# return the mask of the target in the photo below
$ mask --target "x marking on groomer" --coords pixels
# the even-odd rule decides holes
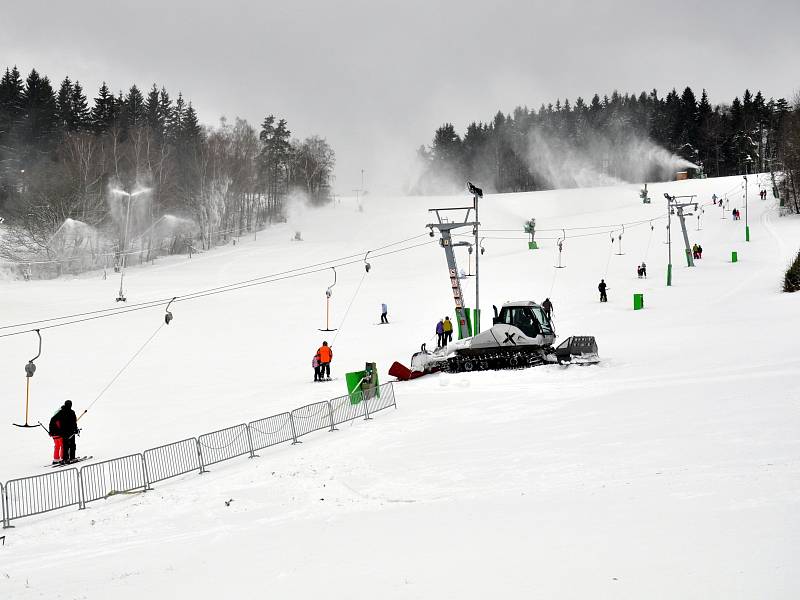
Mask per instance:
[[[513,345],[516,345],[516,340],[515,342],[514,338],[516,334],[513,332],[505,332],[505,339],[503,342],[503,344],[509,343]]]

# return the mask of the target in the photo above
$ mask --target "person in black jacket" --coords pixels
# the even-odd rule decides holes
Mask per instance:
[[[542,303],[541,306],[548,318],[552,318],[552,315],[554,311],[553,305],[548,296]]]
[[[607,293],[606,295],[607,286],[603,279],[601,279],[601,281],[599,285],[598,284],[598,289],[600,293],[600,302],[607,302]]]
[[[72,402],[68,399],[62,407],[60,411],[56,414],[56,418],[59,424],[59,429],[63,442],[63,463],[69,463],[75,460],[76,448],[76,442],[75,438],[79,432],[76,413],[72,409]]]

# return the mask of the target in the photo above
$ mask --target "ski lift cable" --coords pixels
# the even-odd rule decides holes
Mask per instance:
[[[654,227],[651,221],[650,226],[651,230],[650,234],[648,238],[648,242],[646,247],[644,261],[648,260],[650,247],[651,247],[652,240],[654,232]]]
[[[556,277],[559,270],[560,269],[554,268],[553,271],[553,276],[551,282],[550,290],[548,296],[547,295],[548,298],[553,295],[553,292],[556,281]]]
[[[79,313],[57,317],[17,324],[0,326],[0,330],[56,321],[78,317],[103,313],[132,312],[125,309],[138,308],[150,308],[157,304],[161,304],[170,298],[163,298],[161,299],[153,300],[127,306],[123,308],[117,307]],[[253,282],[270,278],[290,273],[301,271],[306,269],[356,257],[361,255],[359,254],[351,255],[285,271],[271,274],[240,282],[236,282],[200,291],[203,292],[216,290],[245,283]],[[325,267],[325,270],[331,267]]]
[[[572,235],[567,235],[565,239],[561,236],[547,237],[542,236],[542,237],[537,236],[537,240],[549,240],[574,239],[606,235],[614,233],[619,229],[607,229],[603,231]],[[528,237],[516,236],[486,236],[486,239],[515,240],[528,240]],[[454,237],[459,236],[471,236],[471,234],[453,234]]]
[[[76,324],[136,311],[150,309],[157,305],[172,300],[177,303],[202,298],[227,292],[234,291],[322,272],[332,268],[328,266],[300,272],[296,269],[282,274],[277,274],[270,279],[263,277],[256,280],[249,280],[216,288],[186,294],[182,296],[177,296],[173,299],[167,298],[163,299],[159,302],[154,301],[140,306],[127,307],[116,311],[103,314],[95,314],[78,319],[70,320],[38,328],[42,330]],[[421,243],[377,254],[373,254],[373,258],[378,258],[414,249],[434,243],[436,241],[426,241]],[[23,330],[0,334],[0,338],[15,336],[34,331],[33,329]],[[361,255],[355,255],[361,257],[357,260],[352,260],[335,265],[339,267],[350,266],[356,264],[364,264]],[[69,315],[60,319],[70,319]]]
[[[130,312],[130,310],[125,310],[119,307],[103,309],[73,314],[16,324],[0,326],[0,330],[15,328],[44,323],[63,320],[77,317],[110,312]],[[125,309],[131,309],[135,307],[149,308],[162,303],[168,299],[154,300],[126,306]]]
[[[372,250],[365,252],[364,261],[365,270],[359,283],[352,297],[333,339],[333,343],[335,343],[338,336],[343,327],[352,306],[368,273],[370,272],[371,266],[367,259]],[[391,244],[383,247],[385,248],[396,244]],[[422,236],[416,236],[410,239],[414,239]],[[421,235],[427,235],[426,233]]]
[[[247,282],[230,286],[225,289],[214,289],[210,291],[203,291],[178,297],[176,302],[186,301],[227,292],[275,282],[302,276],[322,272],[332,268],[330,267],[326,267],[317,269],[273,278],[267,281]],[[386,256],[406,251],[434,243],[436,243],[435,240],[430,240],[415,245],[388,251],[380,254],[374,254],[373,258]],[[363,258],[357,260],[353,260],[335,265],[337,268],[359,264],[363,264]]]
[[[544,231],[553,232],[566,230],[567,231],[583,230],[602,229],[607,229],[611,227],[616,228],[621,225],[617,223],[615,224],[610,224],[591,226],[560,227],[552,228],[537,228],[537,231]],[[520,229],[492,229],[482,228],[481,231],[492,232],[520,232]],[[623,223],[626,226],[634,226],[649,222],[652,219],[644,219]],[[666,218],[662,216],[656,218]]]
[[[611,243],[609,249],[609,253],[607,263],[604,274],[603,278],[607,277],[610,266],[610,262],[613,255],[614,245],[615,237],[614,239],[613,232],[611,232]]]
[[[46,260],[6,260],[0,261],[0,264],[13,265],[29,265],[66,263],[83,260],[86,256],[74,256],[65,258]],[[148,251],[147,249],[138,249],[134,250],[128,250],[124,252],[106,252],[95,254],[94,258],[128,256],[141,254]],[[397,245],[429,234],[421,234],[416,236],[388,244],[375,249],[378,250]],[[235,232],[237,229],[215,232],[215,235],[221,235]]]
[[[89,405],[81,414],[78,419],[82,418],[102,397],[142,352],[168,322],[162,322],[155,330],[122,367],[113,377]]]
[[[360,290],[367,275],[367,271],[365,270],[348,305],[331,343],[332,346],[336,341],[340,333],[341,332],[349,314],[351,308],[355,300],[358,295]]]
[[[171,298],[162,298],[134,304],[130,304],[124,307],[115,307],[65,315],[26,322],[6,325],[0,325],[0,331],[44,323],[106,313],[130,312],[135,308],[149,308],[167,301]],[[328,264],[354,258],[363,254],[358,253],[300,267],[255,278],[199,291],[203,292],[215,290],[245,283],[253,282]],[[367,252],[372,252],[429,235],[425,233],[380,247]]]
[[[663,215],[654,218],[628,223],[613,225],[606,225],[604,230],[587,233],[572,235],[549,237],[536,237],[540,240],[547,240],[574,239],[614,234],[623,226],[628,229],[632,229],[658,220],[663,220],[667,217]],[[486,236],[486,239],[515,240],[528,240],[528,236]],[[453,234],[453,237],[462,236],[466,236],[471,237],[471,234]],[[565,231],[569,232],[571,228],[562,228],[557,231]],[[573,230],[580,229],[592,229],[590,228],[572,228]],[[504,230],[507,231],[519,231],[517,230]]]
[[[222,289],[215,289],[197,292],[173,298],[172,301],[177,302],[195,299],[217,294],[275,282],[325,271],[332,267],[325,267],[313,270],[277,277],[270,280],[244,283]],[[135,307],[129,307],[110,313],[96,315],[41,327],[39,329],[48,329],[85,322],[135,311],[148,309],[169,300],[165,299],[158,302],[153,302],[146,305]],[[433,242],[424,242],[424,243],[383,253],[375,256],[380,257],[401,252],[432,243]],[[35,330],[24,330],[0,335],[1,338],[28,333]],[[336,266],[347,266],[359,263],[361,260],[342,263]]]

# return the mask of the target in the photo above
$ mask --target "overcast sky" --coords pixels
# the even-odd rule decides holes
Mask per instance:
[[[429,143],[436,126],[448,120],[461,132],[471,120],[489,120],[499,108],[508,113],[517,105],[537,106],[561,98],[591,97],[592,93],[635,92],[657,88],[662,92],[691,85],[698,96],[704,86],[713,102],[729,101],[746,87],[762,90],[767,97],[790,96],[800,88],[800,37],[797,33],[800,11],[799,0],[724,1],[570,0],[403,1],[311,0],[256,1],[148,0],[121,3],[108,0],[0,0],[0,65],[17,65],[25,73],[35,66],[57,84],[66,75],[81,81],[91,100],[103,79],[117,92],[135,82],[146,91],[154,82],[193,101],[204,123],[215,124],[220,115],[245,118],[256,126],[269,112],[285,117],[297,138],[317,133],[327,138],[337,153],[336,191],[342,195],[361,185],[361,168],[366,171],[366,188],[400,188],[418,146]]]

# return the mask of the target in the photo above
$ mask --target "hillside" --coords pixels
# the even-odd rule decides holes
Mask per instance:
[[[275,595],[404,598],[526,597],[533,598],[793,598],[799,585],[791,557],[800,552],[800,460],[797,449],[799,373],[797,296],[780,293],[783,273],[800,240],[800,219],[778,218],[774,201],[748,200],[752,242],[744,243],[744,225],[710,204],[711,195],[729,192],[730,208],[742,206],[739,177],[651,185],[652,204],[642,205],[635,186],[485,196],[480,209],[485,251],[481,259],[481,294],[486,328],[492,304],[514,299],[554,300],[556,333],[596,335],[603,362],[596,366],[431,376],[395,386],[398,409],[262,453],[260,458],[218,465],[206,476],[189,475],[155,486],[156,490],[18,521],[0,551],[0,597],[158,598],[179,579],[182,597],[251,597],[254,588]],[[470,197],[370,198],[361,213],[351,198],[324,209],[294,208],[287,222],[236,244],[189,258],[175,257],[126,273],[128,305],[319,264],[315,273],[172,304],[173,322],[163,329],[83,418],[78,453],[110,458],[345,394],[343,374],[376,360],[384,381],[391,361],[404,361],[433,335],[435,322],[454,313],[443,252],[427,234],[428,207],[468,205]],[[43,331],[43,350],[31,388],[31,421],[45,421],[69,397],[80,413],[96,397],[163,321],[164,303],[154,308]],[[42,431],[11,427],[24,417],[24,365],[36,352],[36,337],[30,334],[0,338],[1,480],[45,471],[52,445]],[[93,273],[69,280],[2,282],[2,325],[111,307],[120,281]],[[666,288],[665,193],[697,194],[705,213],[688,221],[689,236],[705,250],[695,269],[683,266],[677,223],[673,221],[674,285]],[[324,338],[334,346],[334,382],[313,384],[310,360]],[[342,258],[333,292],[331,322],[340,330],[325,334],[325,291],[334,275],[324,262]],[[529,251],[521,226],[535,216],[542,249]],[[559,228],[571,228],[564,244],[565,269],[553,269]],[[597,302],[597,283],[603,277],[609,284],[609,303]],[[388,303],[390,326],[378,326],[380,302]],[[632,311],[632,293],[645,293],[645,311]],[[649,279],[637,279],[636,264],[647,261]],[[53,565],[60,564],[58,591],[52,587]],[[609,237],[623,231],[622,254]],[[475,295],[469,279],[464,295]]]

